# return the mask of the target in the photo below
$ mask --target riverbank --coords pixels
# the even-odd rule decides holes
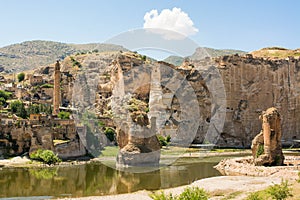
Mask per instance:
[[[261,173],[264,169],[257,168],[256,171],[260,172],[260,175],[250,174],[251,170],[245,170],[249,176],[220,176],[209,178],[204,177],[200,180],[192,182],[195,178],[195,174],[198,170],[203,172],[204,168],[194,168],[197,170],[194,173],[190,168],[182,167],[182,163],[186,163],[203,162],[215,162],[215,164],[224,158],[240,156],[244,158],[239,158],[225,159],[229,160],[247,159],[244,155],[249,155],[250,150],[218,150],[208,151],[191,149],[187,152],[183,153],[173,166],[170,174],[160,173],[151,174],[151,176],[156,175],[155,181],[169,179],[177,173],[181,178],[190,177],[185,184],[192,183],[188,185],[176,187],[170,183],[169,187],[175,187],[169,189],[164,189],[164,193],[180,194],[186,187],[193,186],[206,189],[212,195],[211,199],[217,200],[231,197],[227,199],[242,199],[250,192],[261,190],[275,183],[280,183],[282,178],[289,180],[289,183],[293,183],[298,178],[297,173],[299,169],[295,167],[293,174],[286,177],[290,172],[284,169],[290,167],[278,167],[283,169],[280,173],[274,173],[273,168],[267,168],[272,170],[268,173]],[[17,157],[6,160],[0,160],[0,165],[4,172],[4,168],[30,168],[25,173],[34,176],[31,180],[32,186],[37,185],[33,183],[44,181],[45,183],[51,181],[56,183],[69,180],[70,185],[74,184],[68,174],[70,174],[66,169],[77,169],[71,172],[72,176],[76,174],[86,180],[83,176],[86,172],[78,169],[80,168],[85,169],[88,165],[87,173],[94,169],[99,169],[97,163],[103,160],[114,160],[113,156],[103,156],[100,158],[94,159],[87,161],[72,161],[60,163],[54,167],[45,165],[38,162],[32,161],[25,157]],[[123,199],[151,199],[148,195],[152,193],[153,187],[139,187],[134,190],[129,190],[127,192],[139,191],[138,192],[124,194],[103,196],[91,196],[94,195],[107,195],[105,194],[96,193],[84,194],[85,190],[78,192],[66,192],[67,195],[77,196],[80,198],[68,198],[71,199],[102,199],[106,200]],[[91,187],[92,190],[99,189],[96,183],[106,184],[108,188],[122,184],[132,184],[131,189],[135,183],[139,185],[143,178],[129,175],[123,172],[114,174],[117,181],[107,182],[106,177],[93,183],[96,187]],[[101,177],[109,170],[112,177],[112,172],[108,167],[99,170],[98,175],[91,173],[85,175],[88,177],[92,176]],[[168,150],[172,151],[171,155],[165,152],[161,157],[172,157],[176,158],[180,152],[178,148]],[[65,193],[56,193],[57,189],[50,192],[50,188],[46,194],[60,195]],[[110,192],[110,194],[122,193],[126,191]],[[299,154],[298,150],[290,153]],[[287,156],[289,164],[292,159]],[[73,165],[79,165],[81,166],[67,167]],[[46,176],[47,180],[40,180]],[[147,179],[146,184],[149,185],[149,179]],[[235,168],[231,163],[230,168]],[[146,188],[149,190],[138,191]],[[85,195],[91,197],[80,197]],[[161,183],[166,188],[166,185]],[[62,198],[67,197],[62,195]],[[219,160],[216,161],[217,156]],[[236,163],[243,163],[239,161]],[[49,175],[50,172],[54,174]],[[123,174],[125,176],[119,177]],[[251,177],[253,176],[260,176],[258,177]],[[87,165],[87,163],[92,163]],[[7,196],[12,196],[8,194]]]
[[[196,181],[191,184],[186,186],[182,186],[163,190],[164,194],[171,194],[176,195],[182,193],[186,187],[197,187],[202,188],[209,192],[211,200],[232,199],[243,199],[251,192],[262,190],[273,184],[280,184],[281,178],[277,177],[273,177],[269,178],[263,177],[237,176],[220,176],[216,177],[208,178]],[[152,200],[149,196],[152,192],[148,191],[139,191],[139,192],[128,194],[123,194],[104,196],[81,197],[77,198],[66,198],[69,200],[118,200],[122,199],[135,200]]]
[[[101,152],[102,155],[97,158],[89,159],[78,158],[73,160],[65,161],[49,166],[37,161],[31,160],[26,156],[17,156],[12,158],[6,159],[0,159],[0,168],[5,167],[5,168],[26,167],[46,167],[57,166],[78,165],[83,164],[91,162],[100,162],[109,160],[110,161],[114,161],[118,153],[118,147],[111,147],[109,146]],[[251,151],[248,149],[205,149],[187,148],[172,146],[167,147],[163,147],[161,151],[161,159],[167,158],[171,158],[170,159],[175,162],[179,158],[202,158],[224,156],[224,157],[229,156],[243,156],[250,155]]]
[[[48,165],[43,163],[39,161],[32,160],[30,159],[26,156],[20,157],[22,156],[18,156],[8,159],[0,159],[0,169],[3,168],[25,168],[38,167],[45,168],[45,167],[49,168],[57,166],[61,166],[80,165],[85,164],[94,161],[91,159],[84,159],[74,160],[64,161],[56,164]]]
[[[289,183],[291,188],[294,188],[293,196],[288,199],[299,199],[300,195],[298,190],[300,187],[299,178],[298,174],[300,169],[299,156],[286,156],[286,164],[290,166],[266,167],[261,166],[257,167],[250,164],[242,163],[246,160],[251,160],[251,157],[235,158],[222,160],[219,164],[226,168],[232,168],[233,173],[226,176],[222,176],[207,178],[196,181],[189,185],[161,190],[166,194],[170,194],[177,195],[183,192],[185,188],[194,186],[205,189],[211,195],[210,200],[217,200],[230,199],[241,200],[246,198],[250,193],[263,190],[275,184],[280,184],[283,180],[287,180]],[[135,193],[104,196],[83,197],[77,198],[69,198],[69,200],[90,200],[94,199],[99,200],[117,200],[121,199],[140,200],[152,200],[149,196],[152,192],[148,191],[140,191]],[[218,152],[206,154],[195,153],[187,153],[182,157],[188,157],[197,155],[197,157],[206,155],[207,156],[212,156],[229,155],[228,152],[221,154]],[[246,152],[231,152],[230,155],[236,155],[243,154]],[[239,167],[236,166],[238,162]]]

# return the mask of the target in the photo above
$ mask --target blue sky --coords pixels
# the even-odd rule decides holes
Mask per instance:
[[[49,40],[72,43],[102,42],[114,36],[126,31],[134,29],[143,28],[145,14],[154,9],[160,14],[162,10],[167,9],[180,8],[182,12],[186,13],[193,23],[194,28],[199,30],[189,37],[200,45],[215,48],[229,48],[250,51],[269,46],[280,46],[293,49],[300,48],[300,29],[299,22],[300,16],[299,12],[300,6],[300,1],[294,0],[287,0],[283,1],[273,0],[254,0],[250,1],[236,0],[208,0],[204,1],[200,0],[126,0],[86,0],[82,1],[74,0],[1,0],[0,13],[1,22],[0,37],[0,47],[14,43],[35,39]]]

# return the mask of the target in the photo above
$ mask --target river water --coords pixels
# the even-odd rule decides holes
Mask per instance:
[[[140,190],[155,190],[179,186],[188,184],[196,180],[221,175],[218,171],[213,168],[222,158],[220,157],[214,157],[214,159],[208,158],[183,158],[176,161],[173,165],[164,167],[157,170],[144,173],[136,173],[120,171],[109,167],[101,163],[89,163],[81,165],[62,166],[42,168],[2,168],[0,171],[0,198],[9,199],[41,199],[55,197],[70,197],[97,196],[113,194],[128,193]]]

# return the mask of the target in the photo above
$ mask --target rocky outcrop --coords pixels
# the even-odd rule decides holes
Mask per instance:
[[[81,140],[77,139],[74,139],[72,140],[62,144],[56,144],[58,145],[54,146],[54,150],[60,158],[64,159],[80,157],[86,155],[86,149],[84,145],[82,144]]]
[[[284,158],[282,150],[281,139],[282,135],[281,130],[281,126],[280,121],[281,123],[280,115],[276,108],[272,107],[262,112],[260,118],[262,121],[262,129],[260,133],[253,139],[251,148],[254,159],[254,165],[268,165],[270,166],[275,165],[283,165]]]
[[[225,159],[218,163],[219,164],[214,167],[215,168],[223,175],[230,176],[241,176],[239,175],[248,176],[252,176],[275,177],[281,177],[285,179],[287,178],[295,180],[297,180],[297,175],[298,171],[297,170],[299,165],[300,159],[298,156],[287,156],[285,160],[285,164],[289,165],[287,166],[276,166],[272,167],[260,166],[255,166],[253,163],[253,158],[251,157]]]
[[[149,124],[149,120],[146,112],[138,110],[130,113],[130,117],[127,122],[128,123],[123,123],[123,127],[119,127],[117,134],[118,142],[120,149],[117,158],[117,167],[136,166],[158,166],[160,159],[160,144],[156,136],[156,118],[152,116],[150,127]]]

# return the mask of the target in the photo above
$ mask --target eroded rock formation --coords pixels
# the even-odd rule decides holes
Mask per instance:
[[[127,123],[123,123],[123,126],[118,128],[118,136],[117,136],[120,149],[119,153],[117,157],[117,164],[119,167],[130,166],[158,166],[160,159],[160,144],[156,136],[156,118],[152,116],[150,127],[149,124],[149,120],[146,112],[140,111],[135,111],[130,114],[130,118]]]
[[[283,165],[284,159],[281,142],[282,135],[281,128],[281,120],[280,115],[277,109],[272,107],[262,112],[260,117],[262,124],[262,129],[260,133],[253,139],[251,147],[255,165],[268,165],[270,166],[275,165],[280,166],[278,165]]]
[[[210,142],[222,147],[250,147],[252,140],[261,128],[261,121],[257,118],[258,114],[270,107],[276,107],[281,114],[283,138],[283,145],[292,145],[293,140],[300,139],[300,97],[299,93],[300,83],[300,59],[293,58],[281,59],[273,59],[255,58],[249,54],[244,56],[232,55],[211,59],[197,60],[193,59],[178,67],[163,62],[153,63],[161,70],[160,75],[162,99],[156,102],[164,103],[159,107],[165,109],[165,126],[161,134],[171,135],[172,142],[177,144],[186,139],[185,144],[192,142],[197,143],[203,143]],[[84,66],[78,69],[73,67],[67,58],[63,63],[63,71],[70,71],[76,81],[82,78],[81,87],[72,80],[62,86],[64,92],[63,96],[71,102],[73,97],[74,107],[91,108],[95,107],[95,111],[101,120],[105,121],[105,125],[117,129],[120,148],[124,147],[128,142],[128,135],[125,127],[120,130],[121,121],[126,122],[127,118],[120,120],[113,118],[111,102],[114,97],[113,88],[123,79],[123,89],[121,93],[130,93],[136,98],[145,102],[149,102],[151,82],[151,68],[147,67],[147,63],[140,59],[138,54],[127,52],[118,52],[111,54],[98,54],[80,55],[75,58]],[[194,91],[199,109],[199,117],[195,118],[196,130],[196,135],[180,135],[178,129],[185,126],[185,119],[195,110],[191,107],[185,105],[181,102],[189,102],[189,98],[178,99],[180,95],[186,93],[186,86],[191,86]],[[183,78],[187,80],[186,85],[179,88],[175,81],[182,83]],[[186,126],[181,132],[189,133],[190,128]],[[84,76],[79,74],[85,70]],[[143,66],[136,70],[136,66]],[[83,62],[87,60],[92,62]],[[95,83],[96,87],[91,84]],[[78,105],[82,102],[82,106]]]

